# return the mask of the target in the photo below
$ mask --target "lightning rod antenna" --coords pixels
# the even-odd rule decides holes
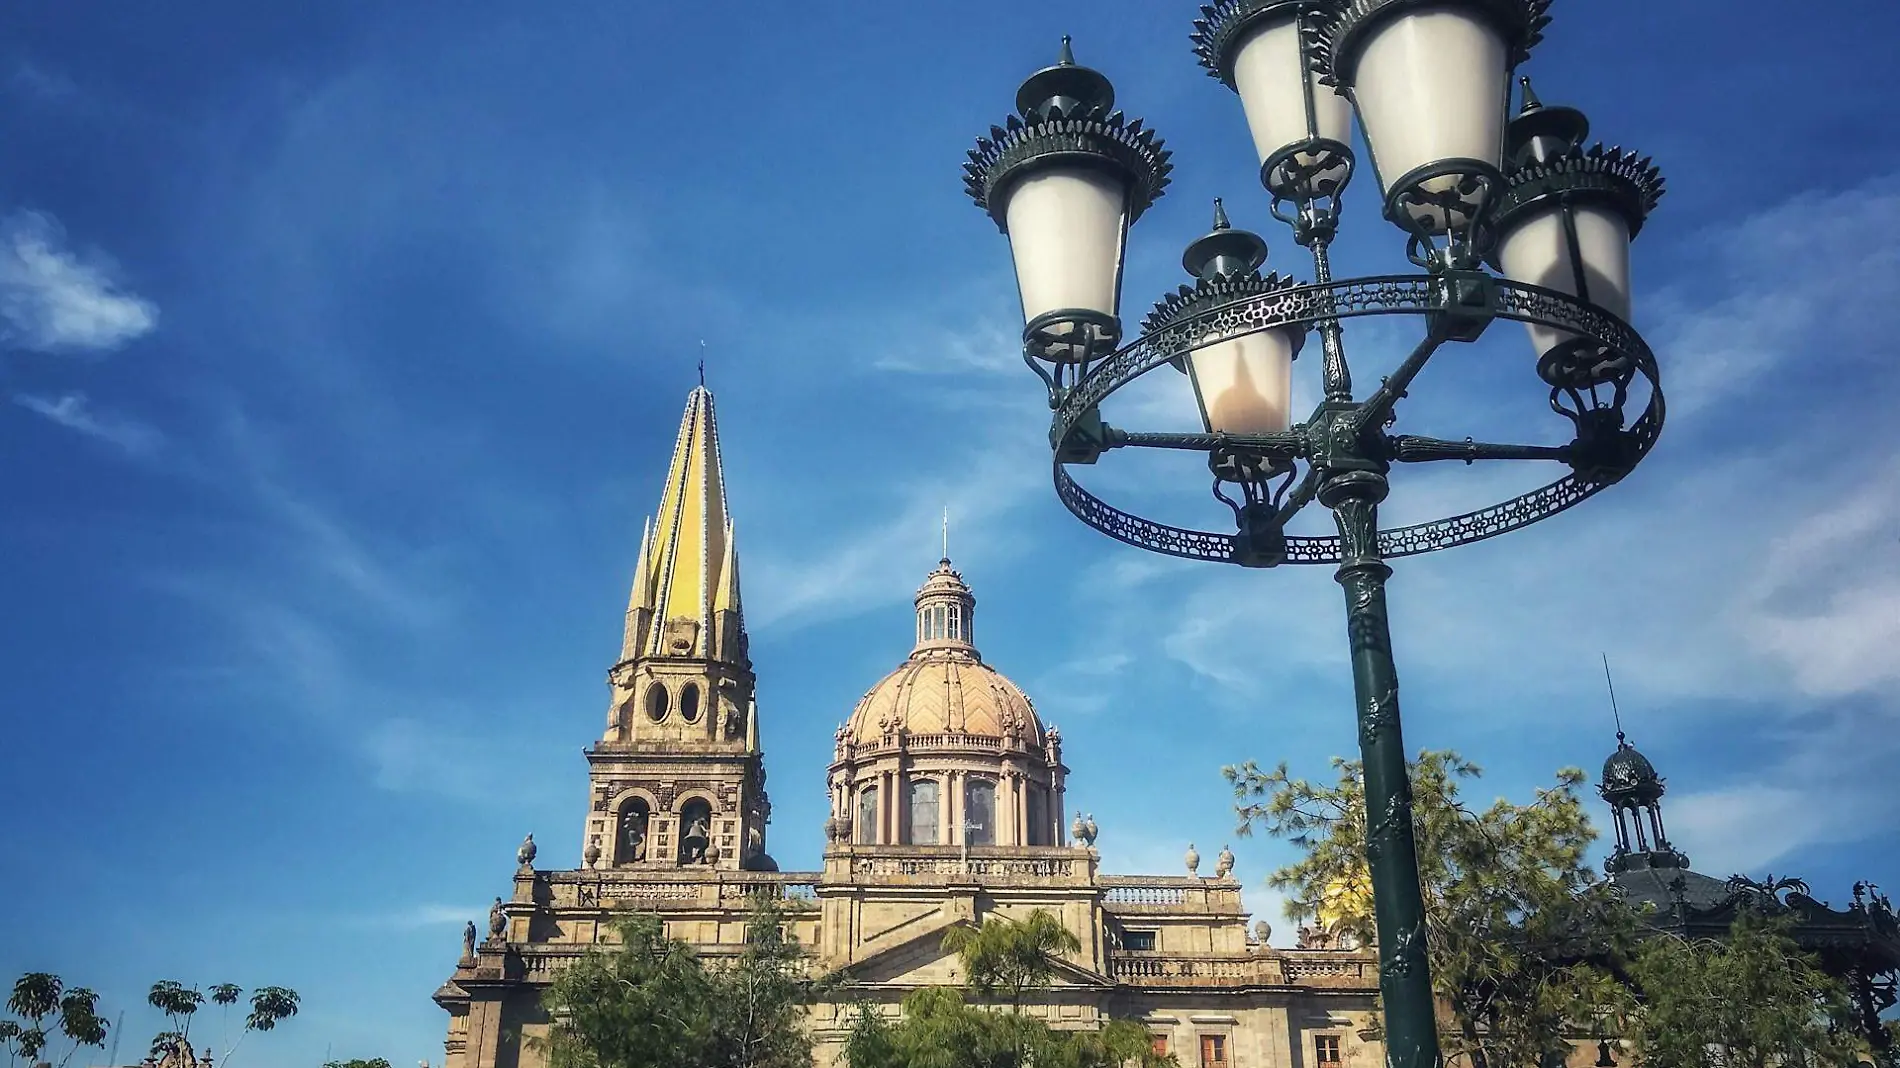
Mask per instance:
[[[1625,741],[1625,736],[1620,719],[1620,711],[1618,707],[1614,690],[1614,686],[1606,653],[1601,653],[1602,657],[1608,690],[1616,728],[1616,735],[1619,745]]]

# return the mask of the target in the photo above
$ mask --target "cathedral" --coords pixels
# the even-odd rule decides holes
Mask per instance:
[[[752,902],[762,893],[788,907],[789,931],[826,970],[844,970],[852,984],[839,1002],[811,1007],[818,1065],[835,1064],[852,1022],[851,1002],[870,1001],[891,1014],[912,989],[961,983],[959,960],[940,949],[946,931],[996,915],[1018,918],[1040,908],[1060,918],[1082,946],[1060,962],[1058,981],[1024,1008],[1057,1028],[1094,1029],[1109,1017],[1140,1020],[1158,1048],[1197,1068],[1316,1068],[1384,1063],[1372,1028],[1378,977],[1373,956],[1310,930],[1292,951],[1268,946],[1265,923],[1250,928],[1226,849],[1204,874],[1191,847],[1183,875],[1108,874],[1102,870],[1092,821],[1064,811],[1068,769],[1060,730],[1040,719],[1033,700],[979,653],[975,594],[946,557],[917,590],[908,656],[864,694],[838,731],[826,777],[831,811],[823,825],[793,830],[825,838],[821,871],[781,872],[767,849],[771,810],[741,595],[737,548],[725,491],[713,398],[703,385],[690,393],[656,514],[645,527],[601,736],[587,749],[588,803],[578,822],[578,868],[540,868],[533,839],[522,843],[510,893],[494,902],[484,940],[471,923],[455,971],[434,996],[449,1017],[445,1068],[538,1068],[544,1060],[529,1041],[549,1027],[540,999],[553,975],[611,935],[614,914],[636,909],[663,917],[668,933],[711,957],[738,951]],[[905,649],[894,625],[893,659]]]

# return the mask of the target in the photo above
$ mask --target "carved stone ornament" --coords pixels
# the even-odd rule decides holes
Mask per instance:
[[[466,923],[463,933],[463,960],[470,960],[474,958],[478,934],[476,926],[472,920]]]
[[[668,619],[663,626],[662,637],[664,651],[670,655],[687,655],[693,650],[698,635],[699,625],[697,621],[683,618]]]
[[[602,851],[597,840],[591,840],[583,853],[584,865],[590,868],[596,866],[602,855]]]
[[[1263,946],[1268,945],[1272,932],[1272,925],[1267,920],[1261,920],[1254,923],[1253,930],[1256,941]]]
[[[1224,845],[1222,850],[1216,858],[1215,879],[1225,879],[1232,870],[1235,861],[1235,857],[1230,848]]]
[[[1201,858],[1193,843],[1189,843],[1184,859],[1187,871],[1190,876],[1196,876]]]
[[[538,852],[538,848],[533,840],[533,834],[529,833],[524,839],[517,852],[518,865],[524,870],[531,869]]]
[[[507,921],[503,908],[501,897],[496,897],[489,913],[489,932],[491,940],[499,941],[503,939],[506,931]]]

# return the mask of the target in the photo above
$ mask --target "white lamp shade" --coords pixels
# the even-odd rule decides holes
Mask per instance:
[[[1209,344],[1188,353],[1190,376],[1209,433],[1260,434],[1284,432],[1291,426],[1291,364],[1304,339],[1303,333],[1281,328],[1255,332]]]
[[[1026,321],[1053,310],[1077,308],[1116,315],[1126,224],[1127,193],[1122,181],[1108,172],[1084,166],[1056,166],[1038,171],[1018,181],[1009,195],[1005,219]]]
[[[1315,136],[1350,145],[1351,103],[1329,87],[1318,85],[1318,75],[1309,71],[1301,53],[1295,16],[1290,11],[1285,18],[1270,22],[1249,35],[1233,54],[1233,79],[1247,119],[1259,159],[1263,163],[1277,151]],[[1315,108],[1313,130],[1308,129],[1303,80],[1310,82]]]
[[[1631,238],[1627,221],[1620,213],[1590,204],[1571,206],[1584,273],[1584,286],[1579,285],[1560,208],[1553,203],[1548,209],[1532,215],[1502,235],[1497,250],[1503,273],[1511,279],[1579,296],[1627,321],[1631,312],[1629,250]],[[1570,332],[1527,323],[1533,345],[1541,356],[1574,337]]]
[[[1501,165],[1505,102],[1510,70],[1505,40],[1489,23],[1455,6],[1404,13],[1391,18],[1369,32],[1354,66],[1353,94],[1383,189],[1387,190],[1408,172],[1431,163],[1453,159],[1475,159],[1496,167]],[[1457,178],[1448,177],[1426,187],[1435,191],[1453,186]]]

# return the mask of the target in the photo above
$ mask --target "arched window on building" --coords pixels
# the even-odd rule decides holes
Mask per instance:
[[[939,844],[939,826],[938,783],[931,779],[917,779],[909,784],[908,812],[909,819],[907,840],[908,844]]]
[[[856,844],[876,844],[878,840],[879,807],[878,788],[874,786],[867,786],[859,791],[857,815],[854,824],[855,838]]]
[[[986,779],[970,778],[966,786],[964,841],[973,845],[993,845],[996,841],[996,787],[994,781]]]
[[[683,864],[702,863],[712,839],[711,806],[705,799],[693,798],[682,807],[679,822],[680,827],[678,853],[679,862]]]
[[[1051,836],[1046,791],[1041,785],[1029,785],[1026,799],[1027,817],[1027,844],[1034,846],[1049,845]]]
[[[647,860],[647,839],[650,811],[647,801],[637,797],[629,800],[621,807],[617,822],[615,841],[614,864],[626,864]]]

